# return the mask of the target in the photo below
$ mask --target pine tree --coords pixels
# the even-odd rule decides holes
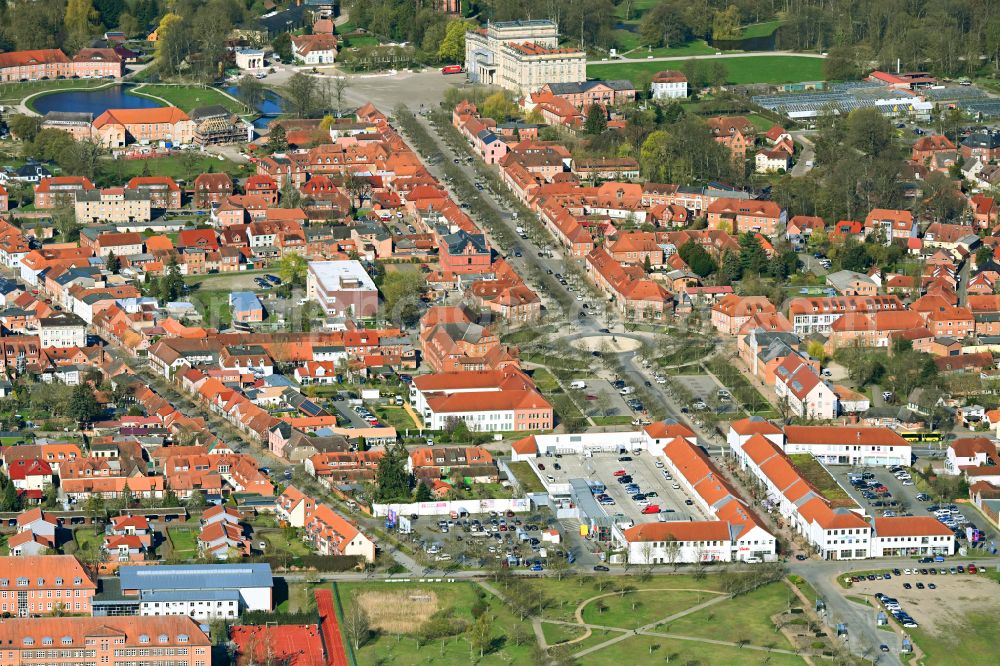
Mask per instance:
[[[113,251],[110,251],[106,259],[106,269],[112,273],[116,273],[120,270],[121,264],[120,259],[115,255]]]
[[[431,501],[434,499],[429,486],[423,482],[418,482],[416,488],[414,502],[424,502]]]

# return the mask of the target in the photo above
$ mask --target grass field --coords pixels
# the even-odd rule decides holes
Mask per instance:
[[[989,654],[997,655],[997,648],[993,638],[996,628],[996,617],[993,613],[969,612],[964,617],[964,622],[933,634],[924,628],[910,629],[908,631],[913,641],[926,655],[919,663],[926,666],[932,666],[945,663],[956,666],[976,666],[989,661]]]
[[[794,454],[789,456],[791,461],[804,478],[817,488],[824,497],[832,502],[845,502],[849,504],[855,504],[850,496],[818,461],[810,454]]]
[[[109,85],[110,81],[87,79],[67,79],[65,80],[56,80],[0,84],[0,103],[13,105],[18,103],[25,98],[36,93],[72,89],[91,89]]]
[[[407,429],[419,429],[418,424],[414,423],[413,419],[403,407],[391,406],[380,406],[375,408],[375,413],[381,422],[395,428],[400,433]]]
[[[709,607],[678,619],[663,627],[663,632],[692,636],[704,637],[732,642],[747,641],[751,644],[765,647],[770,646],[787,649],[792,647],[782,634],[776,631],[770,619],[771,616],[786,609],[791,598],[793,605],[800,605],[799,601],[783,582],[776,582],[722,604]]]
[[[228,304],[229,291],[199,289],[191,294],[189,299],[193,302],[200,312],[205,323],[211,326],[228,326],[232,320],[232,312]]]
[[[762,37],[766,37],[774,33],[784,22],[780,19],[753,24],[744,27],[742,31],[741,38],[746,39]]]
[[[626,425],[631,424],[633,417],[628,415],[615,415],[613,416],[597,416],[591,417],[595,425],[600,426]]]
[[[268,546],[265,552],[270,555],[278,554],[296,556],[312,555],[312,551],[307,545],[298,538],[288,539],[283,530],[273,530],[254,534],[254,542],[262,540],[267,542]]]
[[[172,556],[176,559],[192,558],[196,557],[198,552],[197,543],[197,535],[194,528],[180,527],[175,527],[167,530],[172,549]]]
[[[212,88],[195,86],[143,84],[137,87],[129,89],[129,94],[150,98],[159,101],[164,100],[170,104],[188,112],[195,108],[211,105],[220,105],[235,113],[246,113],[245,107],[228,96]]]
[[[746,650],[735,647],[649,636],[635,636],[617,644],[612,648],[601,650],[587,655],[578,662],[587,666],[620,666],[624,664],[644,664],[659,663],[682,664],[686,666],[713,666],[721,664],[728,666],[747,666],[765,664],[769,666],[802,666],[806,662],[799,656],[753,650]]]
[[[103,532],[90,528],[85,527],[74,530],[74,539],[77,544],[78,552],[85,552],[92,549],[96,552],[103,542]]]
[[[225,172],[235,176],[242,174],[243,170],[240,165],[228,160],[221,160],[217,158],[193,154],[189,155],[174,155],[149,159],[115,160],[113,165],[102,161],[101,170],[108,173],[117,181],[126,180],[132,177],[141,175],[147,167],[150,173],[185,180],[189,182],[193,181],[199,174],[211,171],[218,172]]]
[[[544,661],[535,650],[535,639],[529,623],[514,617],[503,602],[472,583],[365,583],[338,583],[346,617],[356,603],[366,609],[373,633],[356,653],[358,664],[433,664],[443,666],[474,663],[491,664],[530,664]],[[768,649],[792,649],[770,622],[770,617],[787,609],[789,589],[780,581],[743,596],[702,609],[668,625],[655,628],[655,632],[691,638],[645,635],[598,629],[585,639],[562,648],[561,652],[570,656],[624,634],[626,639],[583,656],[573,663],[618,666],[623,663],[739,664],[803,664],[799,656],[773,653]],[[583,610],[584,621],[628,630],[688,609],[713,596],[714,577],[698,581],[689,575],[659,576],[643,581],[637,578],[616,579],[614,583],[632,591],[601,598],[603,610],[592,599]],[[599,592],[594,577],[525,580],[548,600],[540,614],[543,634],[550,645],[582,637],[582,628],[556,624],[544,620],[573,621],[573,612],[583,601],[615,589],[608,587]],[[470,610],[479,598],[494,628],[493,641],[482,660],[476,659],[464,630],[472,621]],[[747,648],[704,643],[700,639],[747,643]],[[494,583],[503,594],[503,583]]]
[[[648,49],[644,47],[624,55],[626,58],[636,60],[645,59],[649,57],[675,57],[701,55],[710,55],[718,52],[718,49],[711,46],[702,39],[697,39],[678,46],[671,46]],[[669,65],[659,68],[662,69],[668,69]]]
[[[547,395],[553,392],[560,391],[561,387],[555,377],[546,368],[538,368],[532,371],[532,377],[537,387],[543,394]]]
[[[734,84],[767,83],[785,83],[818,80],[822,79],[822,59],[799,56],[770,56],[749,56],[725,58],[718,59],[724,64],[728,72],[727,83]],[[676,65],[662,62],[610,62],[588,65],[587,74],[589,78],[612,79],[628,79],[645,74],[651,74]],[[705,61],[715,61],[716,59],[709,58]]]
[[[773,126],[777,123],[758,114],[751,113],[746,115],[746,118],[752,123],[756,130],[763,133],[768,131]]]
[[[533,471],[528,462],[515,462],[509,463],[509,467],[516,477],[525,493],[531,493],[544,492],[544,486]]]
[[[714,596],[709,592],[676,590],[667,592],[659,591],[639,591],[610,596],[590,602],[583,610],[583,618],[586,623],[632,629],[648,624],[696,605]],[[677,586],[661,579],[664,588],[673,588]]]

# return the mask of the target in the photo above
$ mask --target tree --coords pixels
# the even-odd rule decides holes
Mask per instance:
[[[856,109],[850,112],[847,118],[846,129],[851,146],[865,154],[871,156],[879,155],[891,147],[893,142],[894,130],[890,121],[878,110],[872,107]]]
[[[729,5],[724,11],[716,11],[713,19],[712,34],[713,40],[735,40],[740,38],[742,32],[741,27],[739,8],[734,5]]]
[[[953,220],[963,213],[966,207],[966,199],[953,180],[947,175],[938,171],[931,171],[923,180],[919,205],[920,210],[926,215],[936,220]]]
[[[122,13],[125,9],[125,4],[124,0],[94,0],[93,5],[99,16],[101,24],[108,29],[112,29],[118,25]]]
[[[404,500],[410,498],[411,476],[406,468],[408,454],[405,448],[400,443],[387,450],[379,462],[376,476],[375,499],[383,502]]]
[[[260,80],[249,74],[245,74],[239,81],[237,85],[238,96],[242,102],[251,108],[256,108],[264,99],[265,92],[264,87]]]
[[[166,272],[159,282],[159,299],[163,302],[169,302],[176,301],[184,292],[184,282],[175,258],[171,257],[168,267]]]
[[[191,42],[189,31],[180,15],[173,13],[167,13],[162,18],[157,28],[157,39],[155,43],[155,53],[156,63],[163,73],[168,74],[176,73],[179,69],[181,64],[190,52]]]
[[[345,614],[344,621],[346,633],[353,646],[355,651],[367,642],[370,635],[370,621],[367,612],[360,603],[352,603],[349,611]]]
[[[746,232],[741,235],[739,240],[740,246],[739,262],[744,275],[749,272],[759,276],[767,267],[768,263],[767,256],[756,234],[750,232]]]
[[[88,423],[93,421],[101,413],[101,409],[96,399],[93,388],[88,383],[84,382],[77,385],[74,389],[71,398],[69,408],[69,415],[77,421],[81,423]]]
[[[293,58],[291,39],[290,33],[284,32],[275,36],[272,40],[271,45],[273,50],[281,59],[284,63],[291,63]]]
[[[823,343],[817,340],[813,340],[808,343],[807,350],[808,355],[818,360],[821,364],[826,360],[827,356]]]
[[[607,120],[605,110],[601,105],[594,103],[588,107],[585,121],[584,130],[586,134],[594,136],[604,133],[607,128]]]
[[[308,263],[301,255],[294,253],[283,256],[278,263],[278,268],[279,274],[286,284],[293,286],[300,286],[305,284]]]
[[[345,76],[339,76],[334,78],[333,87],[333,91],[337,115],[338,118],[343,117],[343,112],[344,98],[347,90],[350,86],[350,80]]]
[[[137,18],[132,13],[126,12],[122,12],[119,17],[118,22],[118,29],[128,37],[133,37],[138,35],[143,26],[142,26]]]
[[[20,114],[16,114],[8,118],[7,122],[9,130],[13,136],[26,143],[33,142],[41,129],[41,125],[43,118],[40,116],[31,116]]]
[[[296,72],[284,87],[283,95],[296,115],[300,118],[306,118],[312,116],[316,111],[318,106],[317,83],[316,79],[301,72]]]
[[[284,126],[280,123],[273,123],[269,129],[267,147],[268,151],[272,153],[280,153],[288,150],[287,134]]]
[[[823,62],[824,77],[828,80],[835,81],[857,80],[860,74],[860,69],[855,59],[855,49],[847,46],[836,46],[831,48]]]
[[[423,482],[418,482],[416,485],[416,490],[414,498],[414,502],[426,502],[433,501],[434,497],[428,485]]]
[[[437,50],[437,55],[442,61],[453,62],[460,62],[464,60],[465,56],[465,35],[470,25],[465,21],[459,20],[455,20],[448,23],[446,27],[444,36]]]
[[[66,11],[64,21],[67,33],[66,49],[71,52],[75,52],[85,45],[96,28],[98,13],[94,8],[91,0],[67,0]]]
[[[493,628],[492,619],[489,615],[484,613],[479,616],[467,629],[467,637],[469,641],[471,651],[479,651],[479,658],[482,659],[485,653],[486,649],[490,647],[493,635]]]
[[[109,251],[109,253],[106,258],[105,265],[108,271],[112,273],[117,273],[120,269],[121,263],[119,258],[115,255],[113,251]]]
[[[508,97],[504,91],[499,91],[486,98],[480,108],[482,116],[494,119],[499,123],[504,122],[509,118],[517,114],[517,107]]]
[[[713,259],[702,245],[690,239],[678,249],[678,254],[693,272],[703,278],[715,272],[718,267]]]
[[[9,8],[5,23],[18,50],[27,50],[49,48],[57,48],[64,45],[66,36],[64,21],[65,15],[65,4],[57,1],[47,2],[19,2],[14,6]]]
[[[415,271],[394,271],[385,275],[380,287],[384,301],[384,311],[391,320],[406,326],[412,326],[418,321],[422,310],[422,298],[426,290],[426,279],[423,273]]]
[[[640,26],[640,35],[643,44],[655,47],[668,46],[678,46],[689,40],[692,36],[690,28],[683,19],[681,7],[671,2],[659,2],[644,14]]]
[[[0,485],[2,485],[2,490],[0,490],[0,511],[9,512],[19,511],[22,505],[20,496],[19,496],[15,487],[8,477],[0,475]]]
[[[984,245],[977,249],[975,256],[975,262],[977,267],[982,266],[990,261],[993,257],[993,246]]]

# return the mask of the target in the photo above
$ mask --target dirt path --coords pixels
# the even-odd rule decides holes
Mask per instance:
[[[732,599],[731,595],[720,593],[713,593],[721,595],[713,598],[667,617],[637,628],[631,633],[627,633],[581,651],[572,656],[577,659],[620,642],[634,635],[647,634],[658,625],[667,624],[683,617],[724,601]],[[585,637],[589,636],[592,632],[589,627]],[[578,608],[578,614],[582,613],[582,609]],[[610,595],[600,595],[596,598]],[[692,591],[704,591],[702,590],[688,590]]]

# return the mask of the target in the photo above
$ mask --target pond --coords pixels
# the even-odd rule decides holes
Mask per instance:
[[[264,100],[257,105],[257,111],[262,115],[254,121],[253,125],[258,128],[264,128],[278,116],[284,112],[284,100],[277,94],[270,90],[264,90]],[[224,91],[235,97],[239,98],[239,90],[238,86],[230,86],[224,89]]]
[[[31,101],[32,108],[42,115],[52,111],[87,112],[96,117],[108,109],[132,109],[155,108],[163,105],[155,100],[128,93],[128,86],[117,85],[97,90],[82,90],[58,92],[38,97]],[[257,109],[261,116],[253,122],[254,127],[263,128],[284,111],[284,100],[272,91],[266,89],[263,101],[258,105]],[[228,93],[238,97],[238,90],[235,85],[223,89]]]
[[[128,94],[126,86],[119,85],[95,90],[79,90],[54,93],[37,97],[31,101],[31,105],[35,111],[43,115],[51,111],[74,112],[87,112],[96,117],[108,109],[131,109],[154,108],[162,106],[159,102],[148,98]]]

